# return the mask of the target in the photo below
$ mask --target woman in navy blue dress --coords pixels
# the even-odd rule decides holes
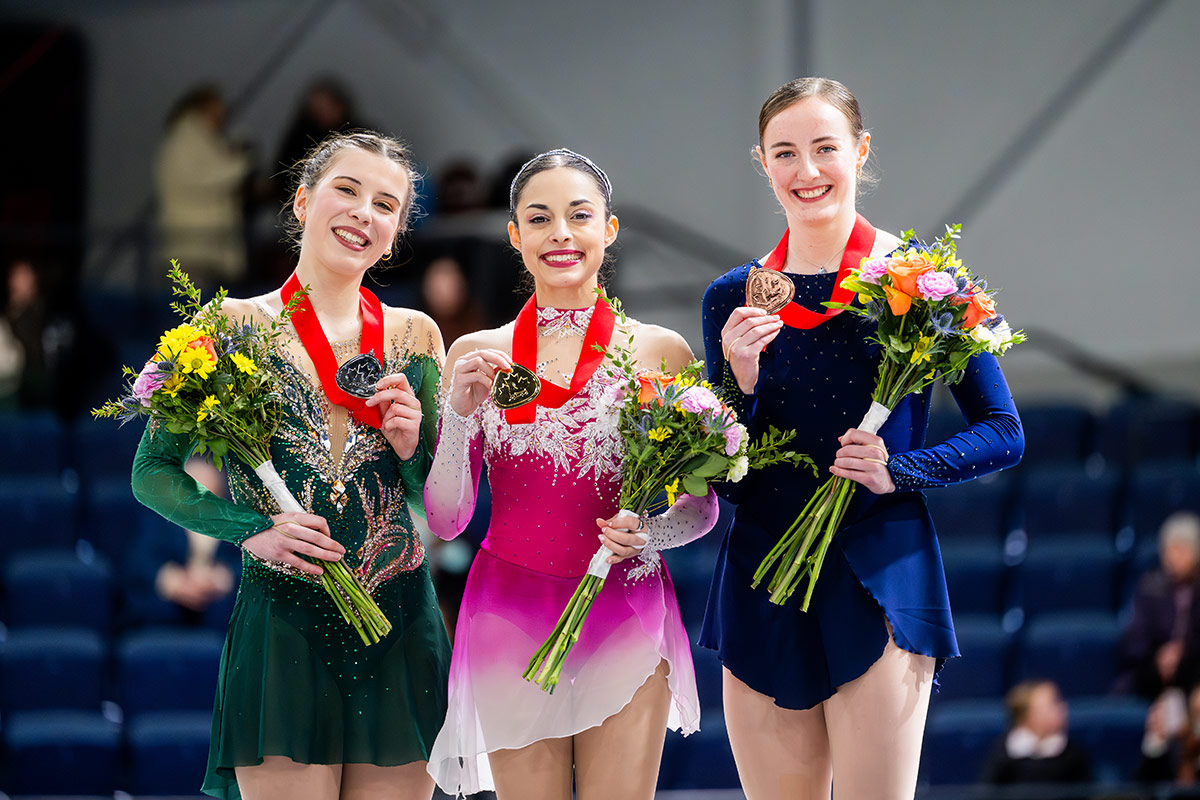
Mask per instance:
[[[717,651],[723,664],[725,722],[747,798],[911,798],[914,793],[927,705],[942,660],[958,655],[939,547],[921,490],[954,484],[1017,464],[1023,451],[1022,429],[1007,385],[993,355],[978,355],[953,391],[967,427],[946,442],[925,447],[929,392],[901,400],[876,436],[856,428],[870,404],[878,366],[878,347],[868,342],[869,322],[855,315],[826,311],[840,265],[857,266],[861,257],[886,255],[899,245],[898,237],[874,229],[856,211],[856,194],[871,146],[855,97],[837,81],[806,77],[786,84],[769,97],[760,111],[757,156],[788,219],[789,233],[770,256],[734,269],[709,285],[702,304],[705,347],[711,381],[723,384],[755,437],[769,426],[799,431],[795,446],[835,474],[862,484],[828,553],[808,612],[800,611],[798,597],[779,607],[769,603],[766,588],[750,589],[756,567],[824,478],[784,464],[755,473],[725,491],[738,510],[718,556],[700,643]],[[745,306],[746,275],[756,265],[784,270],[796,285],[795,301],[776,315]]]

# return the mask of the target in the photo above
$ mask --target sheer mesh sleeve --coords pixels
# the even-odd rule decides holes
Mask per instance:
[[[272,523],[270,518],[247,507],[238,505],[212,493],[184,471],[184,464],[194,448],[188,437],[171,433],[161,426],[149,423],[136,451],[132,473],[132,492],[138,501],[180,527],[239,545],[247,538],[270,527]]]
[[[995,356],[985,353],[974,357],[968,365],[964,379],[950,388],[968,426],[942,444],[890,456],[888,468],[898,489],[904,491],[953,485],[1016,465],[1023,455],[1024,443],[1023,430],[1011,393]]]
[[[442,539],[453,539],[465,529],[473,516],[482,464],[482,429],[477,415],[466,417],[459,415],[446,397],[442,404],[439,433],[433,464],[425,484],[424,502],[429,528]]]
[[[630,572],[630,576],[636,578],[657,570],[660,560],[659,551],[683,546],[699,538],[714,527],[719,517],[719,507],[715,491],[711,487],[705,497],[682,495],[663,513],[645,520],[645,531],[641,534],[647,541],[637,557],[641,564]]]
[[[419,386],[416,393],[422,409],[421,437],[411,458],[399,462],[399,470],[405,493],[405,500],[413,513],[425,516],[424,489],[433,460],[433,451],[437,436],[438,419],[437,408],[437,395],[440,378],[440,371],[434,358],[422,358],[421,363],[421,374]]]

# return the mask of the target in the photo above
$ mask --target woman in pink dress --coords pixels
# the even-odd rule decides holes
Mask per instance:
[[[443,539],[458,535],[472,515],[482,461],[487,463],[493,498],[491,526],[469,574],[456,631],[447,719],[435,743],[428,768],[444,792],[468,793],[495,788],[501,800],[530,797],[571,800],[573,781],[579,798],[652,798],[667,726],[687,734],[698,728],[699,710],[689,647],[670,579],[656,551],[685,543],[710,530],[717,518],[716,496],[682,497],[662,515],[646,519],[616,513],[624,448],[617,427],[619,377],[597,347],[633,345],[640,368],[677,370],[693,358],[687,343],[676,332],[630,320],[621,324],[599,292],[598,274],[618,230],[608,178],[589,159],[559,149],[534,158],[516,175],[511,190],[509,236],[533,279],[535,293],[514,323],[461,337],[450,349],[444,374],[440,439],[425,494],[429,527]],[[552,696],[521,676],[531,656],[551,632],[601,542],[612,551],[612,567]],[[514,362],[532,368],[541,379],[538,400],[512,410],[498,408],[490,393],[497,372],[510,370]]]

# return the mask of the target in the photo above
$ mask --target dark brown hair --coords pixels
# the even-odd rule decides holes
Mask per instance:
[[[343,150],[355,148],[386,157],[401,166],[408,180],[408,191],[399,210],[400,221],[393,247],[408,229],[414,215],[417,186],[420,177],[413,164],[410,151],[405,144],[395,138],[369,130],[333,133],[317,145],[291,169],[293,185],[290,197],[294,198],[301,185],[310,191],[325,175],[334,157]],[[295,216],[291,199],[283,208],[283,221],[288,238],[295,247],[299,247],[304,227]]]
[[[605,172],[589,159],[575,152],[565,149],[556,149],[538,155],[524,164],[513,179],[510,188],[509,209],[511,221],[517,222],[516,208],[518,199],[531,179],[537,174],[554,169],[564,167],[574,169],[588,176],[596,185],[604,201],[605,215],[606,220],[612,216],[611,200],[612,186]]]

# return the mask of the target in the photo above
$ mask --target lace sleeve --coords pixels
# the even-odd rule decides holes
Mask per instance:
[[[719,507],[715,491],[711,487],[705,498],[682,494],[672,506],[660,515],[648,518],[644,522],[644,531],[639,535],[647,541],[636,558],[641,563],[630,572],[630,577],[635,579],[655,572],[659,569],[660,551],[683,546],[701,537],[715,526],[719,516]]]
[[[470,521],[475,507],[478,485],[482,464],[482,428],[477,414],[467,417],[461,416],[454,410],[447,397],[443,397],[439,433],[432,467],[425,484],[424,503],[428,523],[431,530],[442,539],[452,539],[462,532]]]
[[[134,459],[131,484],[134,497],[144,505],[180,527],[239,545],[247,538],[270,527],[272,523],[270,518],[254,510],[231,502],[212,493],[185,472],[183,466],[194,448],[187,437],[170,433],[165,428],[152,423],[147,425]]]

